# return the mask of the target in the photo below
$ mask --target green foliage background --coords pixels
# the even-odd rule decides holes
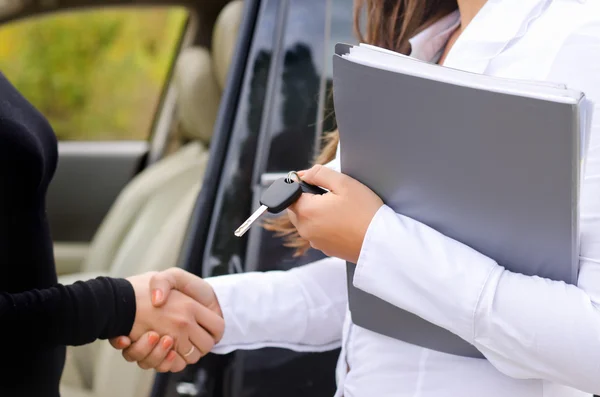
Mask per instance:
[[[53,14],[16,21],[0,27],[0,70],[51,122],[60,140],[114,140],[147,139],[164,84],[177,51],[177,47],[187,18],[187,11],[182,8],[137,8],[90,9]]]

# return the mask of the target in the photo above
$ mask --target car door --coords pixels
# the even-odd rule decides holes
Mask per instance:
[[[54,0],[50,1],[17,0],[0,4],[0,69],[15,86],[48,118],[59,140],[59,163],[47,196],[47,210],[54,241],[58,274],[75,272],[86,254],[87,247],[96,230],[120,191],[140,170],[161,158],[169,135],[174,104],[174,94],[170,85],[172,66],[184,41],[190,41],[190,17],[194,15],[195,2],[158,0]]]
[[[316,1],[289,1],[284,14],[287,18],[282,29],[278,57],[272,64],[273,84],[266,100],[267,106],[256,150],[256,156],[251,179],[252,196],[250,210],[257,208],[260,195],[274,180],[283,176],[292,170],[307,169],[320,149],[323,133],[332,130],[336,124],[331,99],[331,56],[336,42],[353,42],[352,29],[352,0]],[[335,392],[335,367],[340,349],[322,353],[298,353],[287,350],[270,348],[236,353],[230,364],[236,373],[232,378],[232,392],[228,396],[257,396],[331,397]],[[248,234],[243,257],[243,271],[259,271],[286,270],[323,258],[323,254],[313,249],[301,258],[294,257],[292,250],[283,246],[283,241],[260,227],[254,227]],[[228,230],[232,225],[221,225]],[[235,267],[229,267],[229,272],[235,271]]]
[[[180,265],[204,277],[248,271],[285,270],[321,258],[323,254],[313,251],[301,258],[294,258],[290,249],[283,247],[282,241],[256,226],[241,239],[234,237],[233,232],[258,205],[259,194],[275,179],[292,170],[303,169],[309,165],[318,147],[323,132],[331,130],[335,124],[330,94],[331,86],[331,56],[336,42],[352,42],[352,0],[250,0],[243,32],[245,37],[238,46],[239,58],[236,62],[239,91],[231,101],[222,105],[219,128],[216,133],[221,139],[221,157],[212,152],[214,182],[203,188],[191,224]],[[323,353],[298,353],[282,349],[269,348],[252,351],[241,351],[225,356],[209,355],[180,375],[159,375],[153,397],[185,395],[218,397],[259,396],[332,396],[335,390],[334,368],[340,350]]]

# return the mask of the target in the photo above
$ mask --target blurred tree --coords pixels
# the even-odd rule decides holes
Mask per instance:
[[[161,93],[178,49],[178,45],[187,17],[187,10],[180,8],[137,8],[92,9],[54,14],[21,20],[0,27],[0,69],[13,83],[51,122],[59,139],[86,140],[102,140],[147,139]]]

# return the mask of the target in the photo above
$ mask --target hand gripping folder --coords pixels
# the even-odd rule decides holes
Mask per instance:
[[[364,183],[377,193],[395,211],[421,222],[493,259],[510,271],[573,283],[577,281],[579,245],[578,197],[591,114],[591,107],[584,94],[557,84],[500,79],[433,65],[375,47],[338,44],[333,59],[334,103],[340,138],[342,172]],[[356,288],[352,284],[355,264],[347,263],[349,306],[354,324],[381,334],[413,344],[442,352],[469,357],[484,358],[474,346],[452,333]]]

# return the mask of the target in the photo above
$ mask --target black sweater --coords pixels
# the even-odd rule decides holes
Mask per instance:
[[[52,129],[44,117],[0,74],[0,353],[0,397],[25,396],[58,396],[59,383],[65,359],[65,345],[77,345],[89,343],[98,338],[104,339],[129,334],[135,317],[135,293],[128,280],[101,278],[68,286],[57,285],[52,243],[45,210],[45,194],[57,165],[57,141]]]

